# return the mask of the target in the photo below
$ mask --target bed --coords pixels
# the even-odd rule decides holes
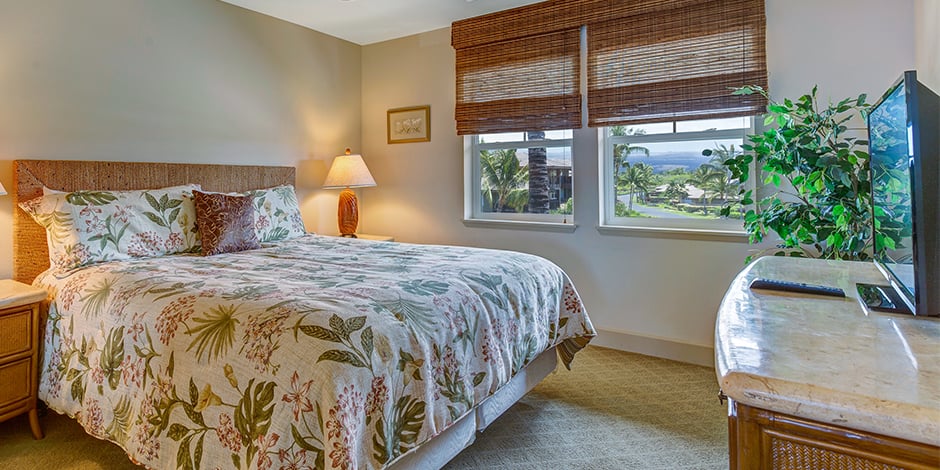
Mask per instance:
[[[119,444],[133,461],[151,468],[439,468],[472,442],[475,436],[555,368],[558,357],[566,366],[595,334],[575,288],[562,270],[542,258],[514,252],[348,239],[307,234],[263,245],[259,248],[211,256],[184,254],[114,260],[80,267],[50,268],[45,230],[18,206],[14,213],[14,278],[45,287],[50,293],[45,326],[39,396],[51,409],[75,418],[90,435]],[[43,186],[67,192],[84,189],[135,190],[198,183],[207,191],[234,192],[294,184],[294,169],[283,167],[23,160],[15,161],[15,203],[42,196]]]

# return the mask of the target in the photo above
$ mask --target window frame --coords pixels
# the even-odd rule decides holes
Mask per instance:
[[[464,222],[469,225],[494,226],[505,224],[516,224],[520,226],[537,229],[573,231],[576,226],[574,222],[575,213],[572,207],[572,214],[543,214],[486,212],[482,211],[482,173],[479,156],[481,150],[506,149],[525,149],[537,147],[553,148],[566,147],[570,149],[572,192],[573,197],[575,184],[574,163],[574,129],[565,129],[573,134],[571,138],[534,141],[525,140],[521,141],[481,143],[478,134],[464,136],[465,174],[465,209]]]
[[[741,128],[699,131],[676,132],[678,121],[672,121],[674,132],[621,136],[611,136],[610,131],[611,126],[598,128],[599,134],[599,183],[602,188],[599,192],[600,199],[599,230],[603,233],[636,232],[669,232],[685,234],[739,238],[746,241],[747,236],[741,219],[650,218],[628,217],[616,217],[615,212],[616,184],[612,181],[613,167],[613,145],[624,143],[638,145],[653,143],[660,143],[698,141],[710,141],[741,138],[743,143],[748,143],[747,136],[754,134],[757,128],[760,116],[751,116],[749,126]],[[757,180],[760,176],[752,169],[752,178],[745,182],[745,189],[753,190],[756,198]]]

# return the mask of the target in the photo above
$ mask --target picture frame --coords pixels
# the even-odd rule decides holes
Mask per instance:
[[[430,119],[430,105],[389,109],[387,112],[387,140],[388,144],[423,142],[430,141],[431,134]]]

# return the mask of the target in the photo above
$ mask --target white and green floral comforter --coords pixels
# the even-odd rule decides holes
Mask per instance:
[[[259,250],[208,257],[184,255],[111,262],[65,272],[48,271],[35,281],[53,293],[45,344],[39,396],[53,409],[75,417],[91,435],[120,444],[133,460],[152,468],[381,468],[446,429],[543,351],[556,345],[565,362],[595,334],[579,297],[566,275],[555,265],[539,257],[513,252],[363,241],[308,235]]]

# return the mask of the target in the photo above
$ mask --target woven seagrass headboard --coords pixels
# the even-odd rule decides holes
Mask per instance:
[[[13,278],[21,282],[31,283],[34,278],[49,267],[48,251],[45,230],[18,206],[19,203],[42,195],[42,186],[66,192],[91,189],[118,190],[151,189],[193,183],[200,184],[204,190],[215,191],[238,192],[287,184],[295,184],[295,167],[220,165],[168,163],[146,163],[46,160],[15,160],[14,165],[14,234],[13,253],[14,263]]]

